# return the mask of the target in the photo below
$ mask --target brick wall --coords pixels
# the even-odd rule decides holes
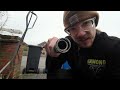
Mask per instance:
[[[16,50],[18,43],[20,39],[19,37],[15,36],[0,35],[0,70],[11,60]],[[10,63],[8,67],[2,72],[2,75],[5,79],[7,75],[8,77],[8,75],[11,71],[11,75],[10,73],[9,78],[13,79],[14,78],[18,78],[20,73],[20,69],[22,57],[23,47],[21,44],[21,46],[18,53],[15,58],[12,62],[13,63]]]

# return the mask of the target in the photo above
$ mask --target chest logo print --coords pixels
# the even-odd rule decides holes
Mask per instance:
[[[90,70],[93,71],[94,74],[98,73],[103,70],[106,65],[106,60],[102,60],[94,59],[88,59],[87,61],[87,65],[88,65]]]

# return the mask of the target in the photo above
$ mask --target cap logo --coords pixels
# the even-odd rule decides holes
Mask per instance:
[[[79,18],[78,18],[77,14],[74,15],[69,18],[69,22],[71,26],[72,25],[78,22],[79,22]]]

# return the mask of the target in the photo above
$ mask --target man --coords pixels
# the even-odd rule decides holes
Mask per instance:
[[[109,37],[106,33],[96,29],[96,27],[98,24],[99,19],[99,15],[98,12],[94,11],[64,11],[63,19],[65,30],[65,31],[68,35],[69,36],[65,37],[69,39],[71,43],[71,47],[69,51],[65,53],[56,53],[54,49],[55,44],[58,39],[59,38],[55,37],[48,39],[48,41],[45,47],[47,52],[47,61],[46,66],[48,70],[48,78],[57,78],[54,76],[56,76],[60,69],[62,64],[67,60],[68,63],[71,68],[69,71],[69,74],[70,78],[75,79],[79,79],[83,80],[88,79],[86,80],[103,79],[120,79],[120,39],[116,37],[110,36]],[[60,74],[63,75],[65,74]]]

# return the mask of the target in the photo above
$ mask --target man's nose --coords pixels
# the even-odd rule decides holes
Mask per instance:
[[[80,29],[79,31],[78,29],[77,36],[83,37],[81,36],[83,36],[87,33],[85,31]]]

